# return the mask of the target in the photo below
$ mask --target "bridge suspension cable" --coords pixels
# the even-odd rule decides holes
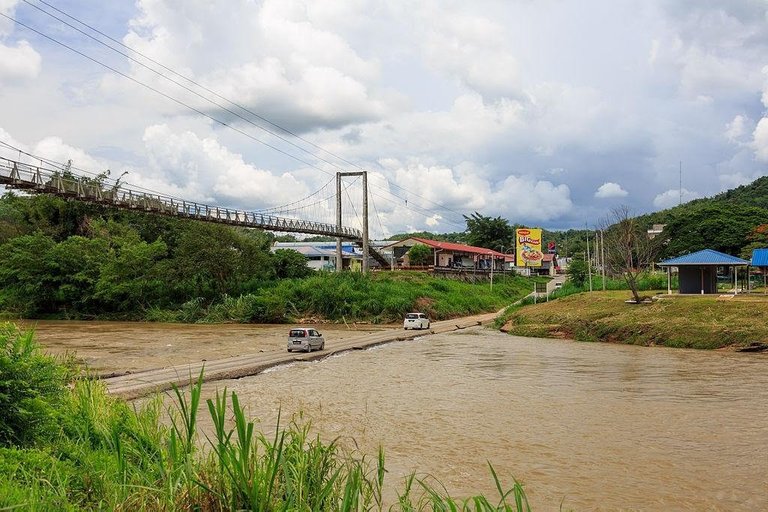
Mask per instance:
[[[332,173],[306,160],[281,149],[203,111],[175,97],[118,70],[10,16],[0,13],[3,17],[135,83],[221,125],[231,129],[267,147],[324,173]],[[167,80],[234,116],[331,166],[338,169],[337,165],[300,146],[277,133],[212,100],[112,46],[32,3],[27,0],[23,0],[26,4],[51,17],[142,67]],[[321,147],[243,106],[227,98],[120,42],[86,23],[43,0],[38,0],[43,4],[158,66],[264,122],[305,143],[337,159],[358,169],[364,169],[359,165],[351,162]],[[387,187],[374,186],[385,193],[402,201],[408,200],[392,192],[391,187],[407,192],[412,196],[428,202],[441,209],[458,215],[462,214],[439,203],[426,198],[387,179]],[[432,211],[414,204],[404,204],[380,195],[379,198],[407,209],[429,215]],[[463,226],[463,223],[444,219],[449,223]]]

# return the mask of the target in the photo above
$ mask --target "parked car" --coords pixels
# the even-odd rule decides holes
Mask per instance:
[[[324,350],[324,336],[315,329],[302,327],[291,329],[288,336],[287,348],[288,352],[292,352],[294,350],[300,350],[310,352],[313,350]]]
[[[430,325],[430,320],[426,314],[422,313],[415,312],[406,314],[403,325],[404,329],[429,329],[431,324]]]

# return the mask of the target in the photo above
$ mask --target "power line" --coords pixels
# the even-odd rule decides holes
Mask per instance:
[[[6,14],[0,13],[4,17],[17,24],[131,81],[223,126],[231,129],[263,145],[310,167],[330,175],[331,173],[305,160],[283,150],[176,98],[82,52]],[[72,25],[52,14],[32,4],[26,0],[22,0],[29,5],[121,55],[203,99],[258,128],[263,130],[320,160],[329,165],[336,167],[334,164],[314,154],[270,130],[263,127],[170,78]],[[59,9],[42,0],[40,2],[68,17],[152,62],[237,107],[316,148],[344,162],[362,170],[362,167],[328,151],[236,103],[159,63]],[[460,215],[461,213],[406,189],[387,179],[387,184],[428,202],[441,209]],[[386,193],[399,199],[404,199],[388,189],[384,189]],[[434,213],[428,210],[418,207],[423,212]],[[408,210],[417,211],[413,207],[405,206]],[[459,224],[446,219],[453,224]]]
[[[364,168],[304,138],[290,130],[262,116],[246,107],[223,96],[211,89],[149,57],[92,26],[56,7],[43,0],[37,0],[41,3],[95,32],[120,46],[129,50],[158,66],[208,92],[232,105],[237,107],[264,122],[339,160],[358,169]],[[66,22],[31,3],[27,0],[22,0],[27,4],[58,20],[99,43],[129,58],[128,56],[88,34],[74,27]],[[294,144],[262,126],[254,125],[280,138],[293,145]],[[159,74],[167,79],[164,75],[131,58],[135,62]],[[296,145],[298,149],[307,150]]]
[[[82,52],[15,19],[5,14],[0,12],[0,15],[57,44],[115,73],[164,97],[184,107],[221,125],[229,128],[249,138],[250,139],[293,159],[318,170],[326,174],[331,175],[331,173],[307,161],[289,153],[250,134],[233,126],[226,122],[212,116],[176,98],[122,72],[109,65],[102,62]]]
[[[302,151],[333,167],[338,168],[336,164],[322,158],[275,132],[257,124],[238,113],[206,97],[189,87],[169,77],[111,46],[56,16],[31,3],[27,0],[22,0],[27,4],[109,49],[162,78],[174,84],[253,126],[264,131]],[[224,97],[188,78],[176,73],[162,65],[158,64],[164,68],[233,105],[261,119],[266,120],[242,106]],[[118,43],[128,49],[157,64],[156,62],[122,43]],[[314,146],[337,158],[341,158],[319,147]],[[287,132],[303,141],[307,141],[291,132]],[[68,16],[84,25],[89,26],[72,17]]]

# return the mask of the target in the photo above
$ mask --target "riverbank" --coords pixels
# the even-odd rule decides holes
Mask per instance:
[[[661,346],[704,349],[739,348],[768,342],[768,296],[753,294],[733,297],[716,295],[688,296],[675,295],[663,297],[648,304],[635,305],[626,303],[628,291],[607,291],[575,294],[554,301],[511,309],[502,318],[500,330],[513,335],[569,339],[650,346]]]

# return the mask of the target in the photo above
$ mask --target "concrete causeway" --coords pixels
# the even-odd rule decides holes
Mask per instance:
[[[412,339],[422,336],[449,332],[490,323],[500,314],[496,312],[448,320],[432,322],[430,330],[395,330],[378,332],[340,340],[326,339],[325,350],[308,353],[290,353],[286,351],[245,355],[216,360],[203,361],[143,371],[102,379],[110,394],[126,399],[136,399],[150,394],[169,390],[175,385],[180,387],[188,385],[196,380],[204,367],[204,382],[228,379],[234,379],[257,374],[269,368],[296,362],[319,360],[333,355],[352,350],[360,350],[387,343]]]

